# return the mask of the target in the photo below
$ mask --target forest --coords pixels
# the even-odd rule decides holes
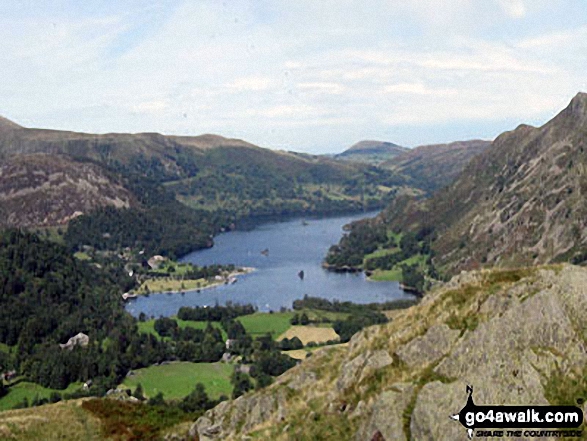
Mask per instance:
[[[78,391],[69,396],[102,396],[121,382],[128,372],[165,361],[218,362],[225,352],[242,358],[241,363],[250,364],[249,373],[237,372],[233,377],[236,395],[255,387],[262,387],[270,383],[274,377],[295,365],[295,360],[281,353],[281,349],[299,347],[298,341],[274,342],[270,336],[250,337],[236,317],[253,313],[257,310],[251,305],[217,305],[210,308],[183,308],[179,314],[187,320],[207,321],[208,325],[204,329],[180,328],[173,318],[160,318],[155,321],[156,335],[138,332],[138,321],[124,310],[120,294],[132,281],[121,268],[104,268],[74,258],[65,246],[40,239],[37,235],[17,230],[8,230],[0,233],[0,342],[11,351],[0,351],[0,372],[15,370],[20,378],[53,389],[64,389],[71,383],[93,381],[88,391]],[[64,347],[68,340],[80,333],[88,335],[88,343]],[[210,322],[219,322],[232,343],[228,349],[221,331]],[[9,393],[10,389],[1,381],[0,394]],[[19,403],[19,407],[46,402],[42,400],[34,403]],[[52,399],[56,402],[63,397],[57,393]]]

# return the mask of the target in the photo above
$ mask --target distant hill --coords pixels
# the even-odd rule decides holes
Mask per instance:
[[[341,154],[334,155],[335,159],[372,164],[391,170],[396,174],[403,177],[414,187],[428,191],[433,191],[452,183],[470,160],[490,146],[492,141],[476,140],[460,141],[444,144],[424,145],[409,149],[389,142],[373,141],[362,141],[355,144]]]
[[[389,142],[366,140],[355,144],[343,152],[334,156],[335,158],[339,159],[363,162],[373,164],[379,164],[395,157],[409,150],[410,149]]]
[[[387,167],[401,174],[409,176],[414,180],[431,190],[443,187],[452,183],[471,159],[491,146],[491,141],[479,140],[471,140],[469,141],[459,141],[445,144],[423,145],[406,151],[381,164],[382,167]]]
[[[391,171],[373,168],[369,164],[341,161],[326,157],[266,149],[241,140],[208,134],[199,136],[168,136],[156,133],[125,134],[121,133],[93,134],[22,127],[2,117],[0,121],[0,154],[5,172],[0,177],[0,189],[4,189],[3,221],[8,226],[38,226],[61,225],[73,216],[106,206],[140,209],[152,208],[160,210],[165,203],[166,213],[179,211],[168,205],[177,202],[202,212],[195,225],[201,225],[206,213],[221,214],[206,231],[206,237],[215,228],[224,228],[232,220],[247,216],[341,212],[381,207],[401,188],[408,185],[408,179]],[[147,218],[163,218],[162,213],[154,214],[151,209]],[[108,223],[113,225],[120,220],[111,219]],[[152,226],[154,232],[160,227]]]

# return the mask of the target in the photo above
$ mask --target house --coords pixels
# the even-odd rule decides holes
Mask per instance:
[[[230,350],[237,342],[237,340],[235,339],[227,339],[225,343],[225,346],[227,350]]]
[[[7,382],[11,380],[15,377],[16,377],[16,371],[12,370],[13,371],[8,371],[0,375],[0,381],[4,380],[5,381]]]
[[[73,347],[77,346],[86,347],[89,343],[89,337],[85,334],[80,332],[76,335],[70,338],[67,343],[63,344],[60,344],[61,349],[65,349],[69,350],[73,349]]]
[[[126,292],[128,293],[123,293],[122,296],[123,300],[125,300],[133,298],[137,298],[139,296],[135,293],[134,293]]]
[[[161,264],[167,260],[168,259],[160,255],[155,255],[148,259],[148,264],[150,268],[154,270],[158,269]]]

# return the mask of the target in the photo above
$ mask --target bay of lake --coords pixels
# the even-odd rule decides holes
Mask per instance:
[[[228,301],[243,304],[250,303],[256,305],[260,311],[277,311],[282,307],[291,308],[293,300],[300,299],[305,295],[358,303],[384,302],[413,297],[400,289],[398,282],[375,282],[367,280],[363,273],[336,273],[325,270],[321,265],[330,246],[337,243],[343,234],[343,226],[352,221],[375,215],[375,212],[333,217],[294,219],[264,223],[248,230],[238,229],[218,235],[212,248],[196,251],[185,256],[180,260],[201,266],[215,264],[234,264],[238,266],[255,268],[254,272],[239,276],[237,283],[202,290],[168,294],[153,294],[128,301],[126,310],[137,317],[142,311],[148,316],[174,316],[181,306],[223,305]],[[303,280],[297,275],[301,271],[305,272]],[[261,254],[264,249],[269,252]]]

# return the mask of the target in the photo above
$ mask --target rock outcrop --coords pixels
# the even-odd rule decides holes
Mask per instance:
[[[193,425],[191,435],[198,435],[202,440],[244,439],[248,436],[279,440],[303,439],[394,440],[464,440],[468,438],[462,426],[448,417],[466,403],[466,385],[473,385],[477,404],[573,404],[587,386],[587,351],[584,327],[587,317],[587,270],[570,264],[527,269],[509,270],[488,270],[463,274],[431,293],[418,305],[403,311],[389,324],[365,329],[354,337],[348,346],[323,349],[281,377],[269,388],[221,404],[208,412]]]

